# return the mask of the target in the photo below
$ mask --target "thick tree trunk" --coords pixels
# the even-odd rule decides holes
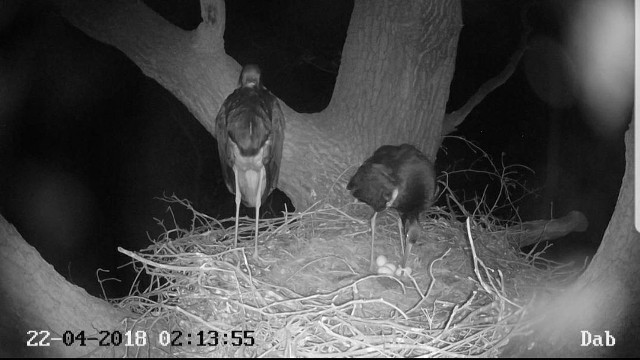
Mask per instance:
[[[358,146],[367,155],[383,144],[413,143],[433,160],[441,143],[440,138],[451,81],[453,77],[458,39],[462,26],[460,2],[456,1],[386,1],[382,2],[356,1],[342,55],[342,61],[333,96],[327,111],[327,126],[354,137]]]
[[[328,197],[340,203],[346,199],[344,188],[348,179],[344,171],[368,157],[374,149],[383,144],[413,143],[433,159],[440,144],[441,124],[453,74],[458,37],[461,29],[461,10],[459,1],[356,1],[344,48],[342,62],[330,107],[318,114],[298,114],[285,105],[283,109],[287,123],[279,188],[287,194],[298,209],[304,209],[318,200]],[[59,5],[64,17],[89,36],[120,49],[149,76],[173,93],[193,114],[208,131],[213,134],[213,121],[222,102],[235,88],[241,66],[224,53],[224,1],[208,0],[203,11],[205,20],[195,31],[186,32],[171,24],[140,2],[118,1],[60,1]]]
[[[541,318],[541,324],[533,334],[513,342],[504,354],[508,356],[591,356],[595,357],[608,356],[630,356],[637,355],[640,330],[640,237],[634,226],[634,174],[636,163],[634,158],[633,121],[625,136],[626,152],[626,168],[615,210],[605,233],[600,247],[589,266],[572,287],[545,309]],[[594,346],[580,347],[583,330],[606,338],[605,330],[616,339],[615,346]]]

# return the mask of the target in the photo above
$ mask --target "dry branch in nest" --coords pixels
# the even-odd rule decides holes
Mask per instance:
[[[144,346],[128,348],[129,355],[212,356],[372,357],[457,356],[495,356],[511,337],[527,333],[531,323],[525,315],[538,291],[560,289],[577,276],[575,269],[542,259],[539,253],[523,254],[515,245],[523,231],[512,230],[514,221],[499,221],[481,210],[497,208],[478,199],[475,211],[464,211],[465,222],[451,209],[434,207],[420,218],[423,232],[409,259],[412,274],[403,277],[369,274],[369,227],[370,207],[354,202],[339,208],[320,202],[305,211],[274,219],[260,219],[260,253],[266,262],[256,263],[246,252],[253,248],[253,219],[240,218],[239,247],[233,248],[233,220],[219,221],[195,210],[189,203],[174,196],[164,200],[177,206],[184,206],[194,214],[190,229],[168,228],[150,247],[138,252],[118,249],[129,256],[140,275],[151,277],[150,285],[141,290],[136,282],[128,297],[114,301],[115,305],[131,312],[121,331],[147,336]],[[386,211],[378,217],[375,252],[397,264],[402,257],[395,211]],[[509,170],[498,170],[503,197],[508,200]],[[463,209],[464,199],[458,200],[445,181],[440,181],[451,200]]]

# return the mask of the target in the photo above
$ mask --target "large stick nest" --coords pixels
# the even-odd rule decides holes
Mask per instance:
[[[118,331],[127,336],[126,356],[290,357],[390,357],[495,356],[514,337],[528,333],[537,317],[530,315],[540,304],[538,295],[562,289],[580,273],[570,264],[562,265],[543,259],[540,252],[522,253],[517,245],[524,234],[515,204],[517,193],[530,193],[516,178],[523,165],[496,165],[479,147],[467,142],[472,152],[482,154],[460,170],[450,169],[439,178],[448,207],[433,207],[420,218],[422,236],[412,249],[407,266],[414,270],[409,276],[380,275],[369,272],[371,208],[358,202],[335,207],[328,201],[320,201],[305,211],[285,214],[282,218],[259,220],[259,262],[252,259],[255,220],[240,218],[238,247],[234,248],[234,219],[217,220],[195,210],[187,201],[172,197],[163,199],[174,206],[185,207],[194,215],[188,230],[175,225],[169,229],[161,222],[163,234],[146,249],[136,252],[118,249],[132,258],[131,264],[139,275],[128,297],[111,301],[129,314]],[[387,211],[379,214],[376,226],[375,253],[398,265],[402,257],[396,211]],[[491,179],[480,196],[460,201],[451,188],[451,179],[459,175],[475,184],[473,177],[482,176]],[[506,207],[512,220],[500,220],[494,215]]]
[[[423,237],[413,248],[408,265],[414,270],[410,276],[377,275],[369,273],[370,230],[368,221],[372,210],[365,205],[354,203],[338,208],[320,202],[304,212],[286,214],[283,218],[260,220],[259,254],[265,260],[257,263],[252,259],[254,219],[241,218],[238,248],[233,248],[233,218],[220,222],[193,209],[188,202],[173,197],[166,200],[193,211],[191,229],[170,228],[149,247],[137,253],[118,249],[131,257],[137,271],[151,276],[151,284],[142,290],[136,282],[127,298],[113,300],[116,306],[129,310],[131,316],[124,322],[122,331],[145,331],[145,346],[130,348],[128,356],[169,355],[173,356],[258,357],[319,357],[495,356],[511,337],[525,332],[530,325],[524,315],[537,290],[560,286],[574,278],[576,273],[533,254],[523,254],[514,245],[521,233],[487,216],[471,215],[465,223],[440,208],[433,208],[422,216]],[[397,264],[401,258],[396,212],[388,211],[378,216],[375,250]]]

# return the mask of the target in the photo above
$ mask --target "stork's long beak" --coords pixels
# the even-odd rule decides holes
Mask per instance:
[[[419,223],[417,218],[409,217],[405,223],[406,230],[406,234],[404,251],[402,263],[402,268],[406,267],[407,260],[412,248],[413,244],[415,244],[420,234],[421,230]]]
[[[255,201],[256,205],[256,212],[255,216],[256,220],[255,227],[255,239],[254,252],[253,257],[257,260],[259,259],[258,252],[258,236],[259,214],[259,210],[261,205],[262,191],[262,186],[263,178],[265,174],[265,170],[264,165],[260,170],[258,177],[258,187],[256,191],[256,197]]]
[[[397,189],[399,188],[394,188],[391,194],[391,196],[389,200],[387,201],[386,206],[387,208],[392,207],[394,203],[397,198],[399,190]]]

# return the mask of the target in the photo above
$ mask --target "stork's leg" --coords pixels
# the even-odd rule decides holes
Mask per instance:
[[[262,189],[263,178],[265,175],[265,169],[263,166],[260,171],[258,183],[258,190],[256,193],[256,197],[255,201],[256,205],[255,224],[255,242],[253,258],[256,260],[259,260],[258,251],[258,236],[259,214],[259,210],[261,205]]]
[[[375,230],[375,225],[377,213],[375,210],[374,213],[370,220],[371,222],[371,242],[370,263],[370,271],[375,272],[376,270],[374,256],[374,250]]]
[[[235,219],[235,229],[234,244],[234,248],[238,247],[237,246],[238,233],[239,219],[239,211],[241,199],[241,195],[239,186],[238,177],[238,172],[236,167],[234,166],[233,168],[235,180],[235,202],[236,206]]]
[[[403,248],[403,256],[401,265],[402,269],[406,267],[406,263],[412,247],[412,243],[408,231],[413,224],[409,221],[404,221],[404,218],[402,222],[401,235],[401,241]]]
[[[402,262],[402,268],[405,268],[408,257],[409,253],[410,255],[411,249],[413,244],[409,241],[407,241],[406,247]]]
[[[400,237],[401,255],[404,256],[405,252],[405,239],[402,222],[403,221],[401,217],[399,215],[398,220],[398,226]]]

